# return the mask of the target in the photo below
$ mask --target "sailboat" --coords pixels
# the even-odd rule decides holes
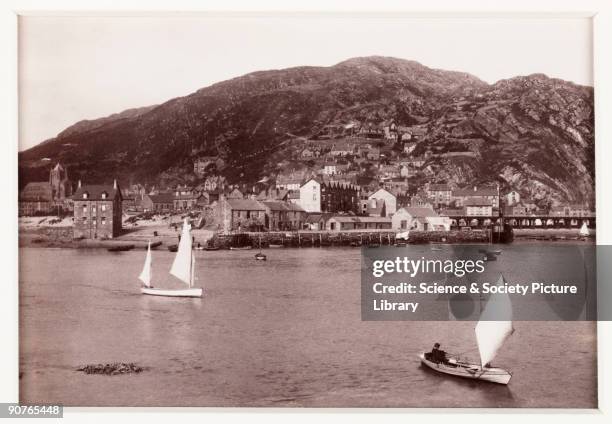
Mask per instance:
[[[583,224],[579,231],[579,235],[582,237],[588,237],[590,234],[589,230],[585,221]]]
[[[474,363],[463,360],[456,355],[447,355],[445,362],[433,361],[428,352],[420,354],[421,363],[438,372],[465,378],[485,381],[507,385],[512,377],[511,372],[502,368],[491,367],[490,363],[494,359],[508,337],[513,334],[514,330],[512,322],[512,307],[508,294],[495,294],[490,297],[488,302],[481,314],[480,319],[475,328],[476,339],[480,356],[480,363]],[[505,283],[504,277],[500,275],[498,285]]]
[[[190,226],[186,219],[183,225],[182,233],[175,258],[170,270],[170,273],[189,286],[185,289],[166,289],[154,288],[152,285],[152,259],[150,241],[148,248],[143,269],[139,277],[143,284],[141,289],[141,293],[151,295],[177,297],[202,297],[203,289],[194,287],[195,277],[195,256],[193,253],[192,239],[190,233]]]

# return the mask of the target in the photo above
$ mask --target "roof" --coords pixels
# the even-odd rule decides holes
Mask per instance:
[[[430,184],[429,189],[429,191],[449,191],[451,190],[449,186],[446,184]]]
[[[258,210],[265,211],[266,209],[263,204],[255,200],[249,199],[245,199],[227,198],[226,200],[232,210]]]
[[[434,210],[428,207],[404,207],[400,209],[395,213],[399,213],[402,209],[403,210],[413,217],[416,218],[435,217],[439,216]]]
[[[305,210],[298,205],[294,203],[287,203],[286,206],[287,206],[289,210],[296,212],[305,212]],[[299,196],[298,197],[299,199]]]
[[[497,196],[498,192],[496,188],[484,187],[486,188],[476,188],[473,187],[469,188],[457,189],[452,192],[453,197],[465,197],[486,196]]]
[[[262,204],[269,209],[273,211],[286,211],[289,209],[288,208],[285,203],[281,202],[273,201],[263,201]]]
[[[387,190],[383,188],[379,188],[378,190],[369,196],[369,198],[372,198],[380,192],[383,191],[394,197],[396,197],[396,196]]]
[[[43,200],[52,201],[52,188],[48,182],[29,182],[23,189],[20,194],[20,200]]]
[[[180,200],[197,199],[201,197],[201,194],[197,193],[193,193],[191,194],[180,194],[173,197],[177,200]]]
[[[332,219],[338,222],[345,223],[354,223],[359,222],[359,219],[357,217],[349,216],[331,216],[333,217],[329,218],[330,220]]]
[[[161,194],[152,195],[148,195],[149,197],[153,203],[171,203],[174,201],[174,197],[175,196],[170,193],[159,193]]]
[[[387,223],[391,223],[391,218],[389,217],[361,217],[361,216],[356,218],[358,222],[369,223],[374,222],[381,223],[379,222]]]
[[[316,213],[312,214],[308,214],[306,217],[305,222],[308,223],[316,223],[320,222],[323,218],[323,214],[319,213]]]
[[[459,208],[461,209],[446,209],[442,211],[441,210],[440,216],[455,217],[460,217],[465,216],[465,212],[463,208]]]
[[[320,185],[321,183],[319,179],[313,177],[311,177],[306,180],[306,182],[305,180],[301,186],[302,187],[307,184],[311,181],[315,181],[316,183]]]
[[[469,197],[465,202],[465,206],[492,206],[491,202],[486,199],[479,197]]]
[[[116,188],[112,185],[82,185],[80,188],[79,186],[73,196],[73,199],[77,200],[102,200],[102,194],[104,193],[108,194],[105,200],[114,200],[118,195],[120,199],[122,198],[120,190]],[[84,193],[88,193],[87,199],[82,198]]]

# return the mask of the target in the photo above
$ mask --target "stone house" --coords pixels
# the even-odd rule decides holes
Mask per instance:
[[[122,230],[122,195],[116,180],[113,185],[81,185],[80,180],[76,191],[73,196],[74,206],[74,215],[73,234],[74,238],[102,239],[118,237]]]

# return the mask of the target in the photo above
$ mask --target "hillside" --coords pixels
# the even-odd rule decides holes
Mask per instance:
[[[131,182],[159,183],[160,179],[193,180],[193,158],[198,155],[221,155],[229,165],[223,171],[231,182],[252,182],[277,172],[279,159],[300,150],[300,140],[317,137],[329,126],[357,122],[362,125],[392,122],[403,126],[420,125],[427,130],[412,154],[426,156],[427,179],[433,182],[450,182],[457,185],[495,181],[505,188],[514,188],[540,202],[594,202],[594,122],[592,89],[538,74],[508,79],[490,85],[469,74],[431,69],[416,62],[384,57],[353,58],[330,67],[303,67],[257,72],[219,83],[154,107],[136,109],[98,120],[78,123],[51,139],[20,154],[20,184],[41,178],[49,164],[40,160],[47,158],[67,164],[72,178],[92,182],[110,181],[116,176],[125,184]]]

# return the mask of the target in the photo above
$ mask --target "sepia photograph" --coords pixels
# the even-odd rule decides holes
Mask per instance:
[[[574,293],[591,300],[592,251],[597,238],[593,21],[589,16],[420,15],[405,13],[267,13],[103,14],[27,15],[18,17],[18,177],[19,403],[87,407],[453,408],[553,408],[598,409],[598,321],[582,304],[568,312],[552,303]],[[380,293],[376,282],[395,283],[385,293],[412,293],[409,284],[400,286],[400,255],[414,270],[409,281],[427,281],[422,296],[464,295],[448,278],[477,272],[494,286],[471,302],[469,314],[449,301],[436,316],[422,297],[399,302],[364,295],[364,286]],[[560,319],[533,317],[534,307],[514,300],[527,292],[518,282],[541,281],[531,289]],[[419,260],[438,261],[442,275],[418,280]],[[378,261],[398,259],[395,269]],[[380,275],[363,276],[379,264]],[[565,277],[577,286],[558,286]]]

